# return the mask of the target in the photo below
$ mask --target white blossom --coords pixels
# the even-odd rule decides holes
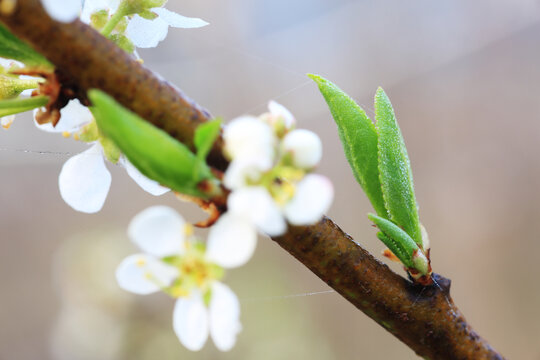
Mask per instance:
[[[186,224],[185,220],[172,209],[164,206],[156,206],[147,209],[137,215],[129,225],[128,234],[131,239],[144,253],[129,256],[117,267],[116,276],[119,286],[128,291],[139,294],[149,294],[162,290],[177,298],[173,314],[173,328],[181,343],[191,351],[201,350],[210,334],[218,350],[228,351],[235,345],[237,335],[241,329],[239,301],[234,292],[220,281],[220,269],[237,267],[246,263],[251,257],[255,249],[256,233],[245,223],[241,222],[236,229],[241,231],[232,233],[228,227],[221,226],[223,220],[235,221],[229,214],[225,214],[209,232],[206,250],[193,240],[190,233],[190,226]]]
[[[89,149],[68,159],[63,166],[59,176],[59,185],[60,193],[64,201],[77,211],[88,213],[95,213],[101,210],[108,194],[111,183],[111,175],[105,165],[104,150],[99,141],[95,141]],[[93,121],[93,117],[88,108],[80,104],[79,100],[72,100],[61,111],[61,118],[55,127],[51,123],[41,124],[35,123],[38,128],[44,131],[69,134],[78,132],[86,125]],[[160,185],[155,181],[148,178],[139,172],[122,154],[117,163],[124,167],[131,178],[145,191],[155,196],[162,195],[170,190]]]
[[[291,113],[281,105],[273,101],[269,103],[269,112],[258,117],[244,116],[234,120],[224,129],[225,152],[232,160],[224,176],[223,183],[232,191],[228,198],[228,212],[235,221],[225,217],[217,222],[223,228],[229,227],[233,229],[243,222],[251,225],[252,228],[270,236],[280,236],[287,230],[287,222],[293,225],[309,225],[318,222],[330,207],[333,197],[333,188],[331,183],[325,176],[310,174],[311,170],[318,165],[322,156],[322,143],[316,134],[308,130],[294,129],[295,120]]]
[[[232,160],[251,158],[256,158],[263,162],[267,162],[269,166],[273,162],[275,154],[275,147],[277,140],[273,132],[271,127],[267,124],[254,117],[248,116],[244,116],[235,119],[225,128],[223,136],[225,141],[225,152]]]
[[[151,20],[143,18],[137,14],[130,14],[130,19],[126,31],[126,35],[133,43],[136,47],[145,48],[157,47],[158,43],[166,38],[169,27],[182,28],[199,28],[209,24],[202,19],[186,17],[161,7],[147,9],[157,16]],[[42,0],[42,4],[50,16],[54,19],[61,22],[71,22],[80,16],[81,20],[88,24],[91,22],[91,16],[98,11],[105,10],[110,13],[114,13],[119,10],[120,0]]]
[[[197,18],[191,18],[183,16],[163,8],[154,8],[150,10],[159,16],[150,21],[136,14],[130,21],[126,31],[126,35],[133,43],[136,47],[143,48],[149,48],[156,47],[160,41],[164,40],[167,36],[169,27],[182,28],[198,28],[208,25],[207,21]]]

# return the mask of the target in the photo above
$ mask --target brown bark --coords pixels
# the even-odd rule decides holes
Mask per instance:
[[[450,281],[435,274],[434,278],[438,284],[427,287],[416,285],[394,273],[385,265],[378,261],[327,217],[315,225],[306,227],[290,227],[288,233],[274,239],[279,245],[295,257],[340,294],[416,352],[420,356],[430,359],[504,359],[488,343],[474,332],[453,302],[449,293]],[[0,15],[0,20],[16,34],[45,56],[65,75],[84,91],[93,88],[101,89],[114,97],[121,103],[155,125],[163,129],[180,141],[192,146],[192,136],[197,125],[209,119],[210,115],[173,86],[146,69],[92,29],[78,21],[70,24],[62,24],[52,21],[43,10],[38,0],[17,0],[17,7],[11,15]],[[224,169],[228,165],[221,152],[222,142],[221,138],[216,144],[208,162],[217,169]]]

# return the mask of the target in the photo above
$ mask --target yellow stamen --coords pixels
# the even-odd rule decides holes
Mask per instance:
[[[187,237],[191,237],[193,235],[194,231],[194,229],[192,225],[190,224],[185,224],[184,227],[184,235]]]
[[[142,267],[146,265],[146,260],[142,258],[139,258],[136,263],[136,264],[138,267]]]

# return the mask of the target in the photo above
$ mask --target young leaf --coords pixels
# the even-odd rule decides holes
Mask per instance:
[[[219,135],[221,128],[221,119],[216,119],[211,121],[204,123],[198,126],[195,132],[194,137],[194,142],[197,152],[197,157],[204,161],[211,149],[213,144]]]
[[[376,92],[375,101],[376,125],[379,136],[378,148],[379,156],[379,171],[385,205],[391,220],[404,229],[407,234],[422,248],[422,240],[417,205],[414,192],[412,173],[409,160],[403,138],[395,117],[394,111],[389,99],[380,87]]]
[[[202,197],[206,196],[196,186],[203,180],[213,178],[210,170],[205,162],[196,157],[185,145],[179,142],[160,129],[153,126],[119,104],[110,96],[98,90],[91,90],[88,94],[93,104],[91,109],[101,132],[113,141],[135,167],[146,176],[173,190],[186,194]]]
[[[419,248],[412,238],[404,231],[394,223],[381,217],[372,214],[368,214],[368,218],[383,232],[376,235],[400,260],[406,267],[410,268],[414,266],[413,260],[413,256],[419,249]]]
[[[333,117],[338,127],[338,131],[344,150],[347,159],[357,181],[365,192],[377,214],[382,217],[389,218],[384,203],[379,176],[378,162],[377,133],[374,125],[368,117],[363,109],[356,104],[352,99],[333,83],[317,75],[309,74],[308,76],[316,82],[331,111]]]
[[[37,97],[24,98],[20,98],[4,100],[0,100],[0,117],[6,116],[14,114],[20,113],[34,109],[39,107],[44,106],[49,102],[49,97],[45,96],[35,96]]]
[[[35,67],[45,67],[49,69],[53,69],[53,65],[44,57],[11,33],[4,25],[0,23],[0,57],[16,60],[21,62],[28,66]]]

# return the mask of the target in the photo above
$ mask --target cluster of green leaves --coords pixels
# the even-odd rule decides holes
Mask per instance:
[[[146,176],[173,190],[185,194],[205,198],[210,195],[200,189],[198,185],[203,181],[211,181],[216,180],[206,162],[206,158],[220,132],[221,120],[214,120],[203,124],[197,128],[194,139],[196,153],[192,152],[187,146],[178,141],[162,130],[152,125],[118,103],[110,96],[100,90],[91,90],[88,94],[92,104],[91,110],[96,120],[100,132],[114,143],[137,169]]]
[[[345,154],[356,179],[366,194],[377,214],[367,215],[381,231],[376,235],[400,260],[408,268],[415,269],[426,275],[428,264],[417,264],[418,253],[428,250],[424,248],[413,184],[412,171],[403,138],[396,119],[394,111],[389,99],[382,88],[378,89],[375,98],[375,124],[358,104],[333,83],[317,75],[309,75],[317,84],[330,109],[336,123]]]

